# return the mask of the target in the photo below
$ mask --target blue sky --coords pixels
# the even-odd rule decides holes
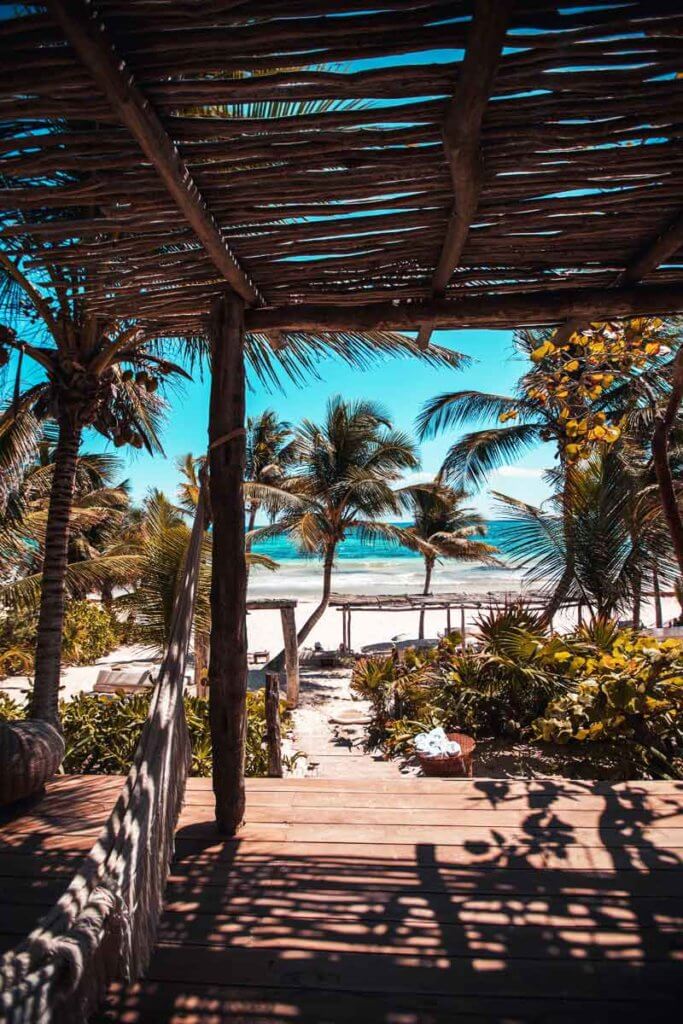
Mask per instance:
[[[329,396],[338,393],[347,398],[370,398],[383,402],[398,428],[413,432],[415,417],[426,400],[443,391],[465,388],[509,392],[524,368],[524,362],[513,355],[511,332],[470,330],[434,332],[433,341],[473,356],[474,364],[462,371],[435,369],[410,358],[385,360],[366,372],[353,369],[333,357],[318,364],[320,378],[300,387],[287,383],[283,391],[270,392],[256,382],[247,396],[248,414],[254,415],[269,407],[276,409],[282,418],[294,423],[304,417],[316,420],[322,417]],[[120,452],[136,499],[141,498],[149,487],[157,487],[172,495],[179,479],[175,464],[178,456],[191,452],[198,455],[206,450],[209,382],[206,372],[203,381],[196,372],[195,379],[184,387],[181,394],[173,396],[167,422],[162,435],[167,458],[125,449]],[[553,452],[551,445],[541,445],[513,466],[498,471],[491,476],[490,487],[535,503],[548,494],[541,476],[542,470],[552,464]],[[421,480],[436,473],[447,447],[457,436],[453,434],[427,441],[421,446],[422,462]],[[487,490],[476,497],[474,504],[486,514],[491,514],[493,507]],[[92,436],[85,443],[100,449],[102,444]]]

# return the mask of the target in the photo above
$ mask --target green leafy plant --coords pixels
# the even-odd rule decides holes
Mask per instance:
[[[371,704],[372,720],[368,729],[368,743],[391,754],[412,753],[414,736],[439,724],[447,731],[466,731],[479,739],[536,742],[562,746],[600,742],[600,763],[612,763],[621,777],[683,776],[683,646],[677,641],[660,641],[621,629],[611,620],[597,620],[567,636],[553,635],[527,607],[516,603],[484,615],[478,624],[481,648],[462,652],[450,638],[429,651],[413,650],[392,658],[367,659],[356,664],[351,688]]]
[[[93,602],[77,600],[69,603],[65,611],[62,639],[63,662],[73,666],[91,664],[110,652],[122,642],[122,628],[110,610]],[[37,626],[37,616],[23,613],[12,612],[4,616],[0,624],[0,678],[10,675],[31,675],[34,668],[34,654]]]
[[[110,611],[102,606],[85,600],[71,602],[67,607],[64,620],[62,647],[62,655],[65,663],[75,665],[84,665],[91,664],[112,651],[120,643],[120,631],[118,624]]]
[[[23,719],[25,716],[24,706],[3,691],[0,691],[0,721],[13,721]]]
[[[127,774],[139,737],[148,714],[151,691],[132,695],[116,694],[112,695],[80,694],[60,704],[60,713],[66,748],[63,769],[67,774]],[[205,777],[211,775],[212,761],[207,699],[186,695],[184,699],[186,717],[192,750],[191,775]],[[247,776],[265,775],[268,767],[268,754],[266,742],[265,695],[264,689],[247,693],[247,744],[245,769]],[[0,722],[24,718],[24,709],[19,703],[0,691]],[[290,727],[291,717],[283,700],[280,711],[283,733]],[[283,757],[284,768],[290,768],[297,759],[296,753],[292,758]]]
[[[583,656],[578,650],[573,659],[578,680],[567,693],[549,703],[544,713],[532,723],[533,734],[539,741],[563,744],[574,743],[610,742],[630,748],[632,761],[648,772],[680,777],[683,770],[683,648],[678,640],[659,641],[623,632],[614,634],[613,642],[607,647],[595,645],[590,634],[580,632],[576,637],[578,647],[584,646]]]

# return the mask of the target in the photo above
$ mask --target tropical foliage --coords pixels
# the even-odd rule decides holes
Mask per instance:
[[[67,603],[64,616],[62,657],[65,665],[85,665],[92,664],[115,649],[121,641],[122,633],[121,626],[110,610],[98,604],[83,599]],[[34,653],[37,628],[37,617],[23,611],[19,614],[9,613],[0,618],[0,678],[10,675],[32,675],[34,667]]]
[[[564,473],[550,472],[547,477],[554,488],[554,494],[540,508],[498,493],[498,512],[506,521],[505,548],[516,565],[525,569],[529,582],[556,590],[562,585],[565,600],[582,604],[589,614],[599,618],[629,612],[635,624],[640,625],[643,585],[655,577],[669,588],[674,585],[676,574],[669,534],[651,490],[647,487],[638,462],[625,460],[625,452],[616,446],[604,452],[596,451],[588,459],[567,467]]]
[[[65,592],[68,600],[98,591],[107,599],[115,586],[129,582],[135,577],[136,565],[120,542],[121,532],[125,528],[130,510],[127,483],[120,480],[121,464],[118,458],[110,454],[82,453],[76,460],[70,518],[65,577]],[[3,562],[0,577],[0,607],[25,611],[30,617],[39,605],[49,500],[55,468],[55,431],[46,425],[37,435],[31,457],[22,467],[18,467],[5,488],[0,508],[0,556]]]
[[[282,486],[298,500],[291,508],[284,509],[275,523],[255,531],[256,539],[285,534],[294,541],[303,554],[320,556],[323,563],[323,583],[321,601],[298,632],[299,644],[305,640],[328,606],[335,555],[339,544],[353,530],[363,540],[371,542],[380,538],[421,551],[430,550],[419,537],[402,528],[385,521],[383,517],[397,515],[400,506],[399,499],[392,486],[404,471],[417,468],[418,460],[414,443],[407,434],[394,430],[389,416],[378,403],[366,401],[348,402],[338,396],[329,401],[324,421],[318,424],[306,419],[296,428],[291,442],[292,471]]]
[[[149,708],[150,692],[130,696],[122,694],[110,695],[81,694],[60,703],[60,715],[66,746],[63,770],[71,774],[127,774]],[[264,690],[247,693],[247,735],[245,772],[249,776],[266,775],[268,766]],[[207,699],[185,695],[185,709],[192,749],[191,775],[204,777],[211,776],[211,750]],[[0,691],[0,722],[24,718],[25,711],[21,704]],[[281,705],[281,720],[283,731],[287,732],[290,722],[284,700]],[[287,769],[297,759],[283,757],[283,764]]]
[[[614,622],[599,620],[566,636],[551,635],[538,618],[519,603],[485,616],[478,625],[481,641],[478,650],[459,651],[456,637],[444,638],[433,651],[407,651],[404,657],[366,659],[356,665],[351,686],[358,695],[370,701],[372,714],[368,743],[381,746],[390,754],[411,752],[414,735],[440,724],[448,731],[464,731],[480,739],[495,738],[510,742],[529,741],[569,744],[601,740],[614,746],[614,759],[634,775],[683,777],[681,717],[683,710],[683,647],[679,641],[659,641],[620,630]]]

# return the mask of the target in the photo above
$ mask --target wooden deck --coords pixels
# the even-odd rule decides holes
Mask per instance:
[[[681,925],[683,921],[683,784],[661,782],[621,785],[545,782],[408,780],[367,783],[331,780],[254,780],[249,783],[249,823],[237,841],[218,841],[213,831],[210,786],[206,780],[190,780],[157,948],[145,981],[113,989],[100,1021],[279,1024],[347,1022],[385,1024],[498,1021],[589,1022],[674,1019],[683,987]],[[57,895],[109,811],[121,780],[101,777],[69,778],[56,781],[41,804],[0,828],[0,939],[4,949],[15,944]]]

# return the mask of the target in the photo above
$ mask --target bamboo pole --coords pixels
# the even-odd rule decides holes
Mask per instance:
[[[268,672],[265,678],[265,701],[266,735],[268,758],[268,777],[281,778],[283,773],[282,768],[280,711],[279,674],[275,672]]]
[[[284,645],[285,667],[287,683],[287,706],[293,708],[298,705],[299,697],[299,667],[298,646],[295,615],[294,607],[282,607],[281,612],[281,617]]]
[[[211,389],[209,423],[210,494],[213,525],[209,683],[209,704],[217,827],[222,834],[233,835],[243,821],[245,808],[244,765],[245,754],[247,681],[245,515],[243,487],[245,460],[245,429],[244,317],[243,302],[232,293],[221,297],[214,306],[210,320],[211,358]]]

